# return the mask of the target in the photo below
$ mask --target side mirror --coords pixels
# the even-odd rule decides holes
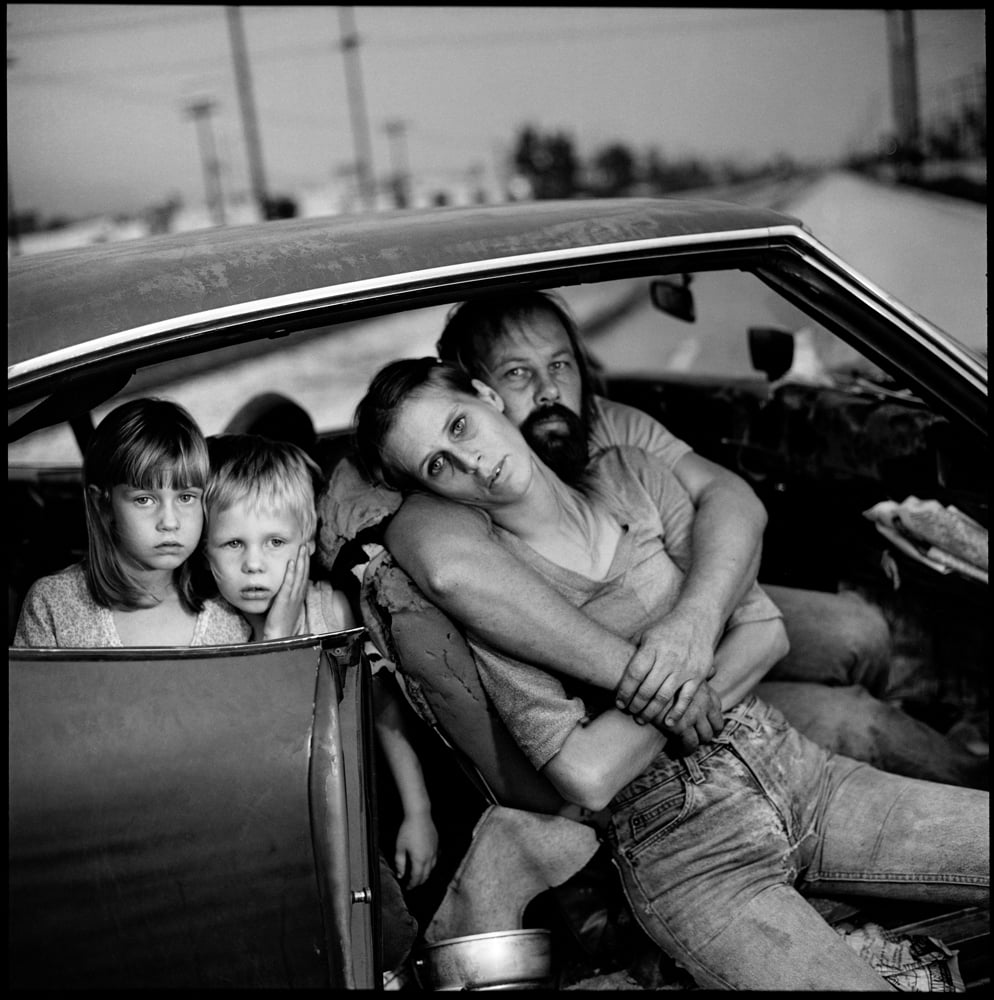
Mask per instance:
[[[694,322],[696,317],[694,299],[689,287],[693,276],[687,273],[678,276],[655,279],[650,284],[650,294],[653,305],[662,312],[688,322]]]
[[[749,327],[748,332],[748,342],[751,363],[754,369],[764,372],[771,382],[779,379],[790,370],[794,359],[794,337],[792,332],[774,327]]]

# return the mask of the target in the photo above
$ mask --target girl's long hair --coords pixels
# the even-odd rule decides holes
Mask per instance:
[[[83,460],[83,486],[88,535],[88,553],[84,565],[91,597],[101,606],[132,608],[151,607],[158,601],[136,584],[128,559],[121,553],[110,505],[111,489],[122,484],[136,489],[206,488],[209,468],[207,444],[199,427],[185,408],[169,400],[142,398],[123,403],[104,417],[94,432]],[[174,582],[182,604],[193,613],[204,607],[192,580],[191,558],[174,571]]]

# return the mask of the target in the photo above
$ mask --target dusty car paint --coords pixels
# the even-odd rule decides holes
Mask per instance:
[[[293,220],[144,239],[16,259],[9,264],[8,366],[124,330],[142,327],[190,313],[207,312],[311,290],[480,261],[623,242],[767,228],[796,221],[779,213],[717,203],[649,199],[600,203],[568,202],[387,213],[369,216]]]

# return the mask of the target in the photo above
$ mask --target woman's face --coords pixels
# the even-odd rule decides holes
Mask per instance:
[[[473,380],[478,394],[473,396],[443,387],[427,386],[404,402],[384,443],[387,459],[433,493],[482,508],[491,508],[512,502],[522,496],[530,483],[534,467],[534,456],[520,433],[503,414],[503,403],[497,393],[481,382]]]

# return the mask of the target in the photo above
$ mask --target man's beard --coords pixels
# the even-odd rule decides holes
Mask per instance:
[[[589,432],[582,418],[561,404],[553,403],[533,412],[520,427],[522,434],[541,460],[555,472],[560,479],[569,484],[575,484],[584,472],[589,460],[588,447]],[[538,426],[542,421],[553,416],[560,418],[566,425],[565,429],[559,426],[549,427]]]

